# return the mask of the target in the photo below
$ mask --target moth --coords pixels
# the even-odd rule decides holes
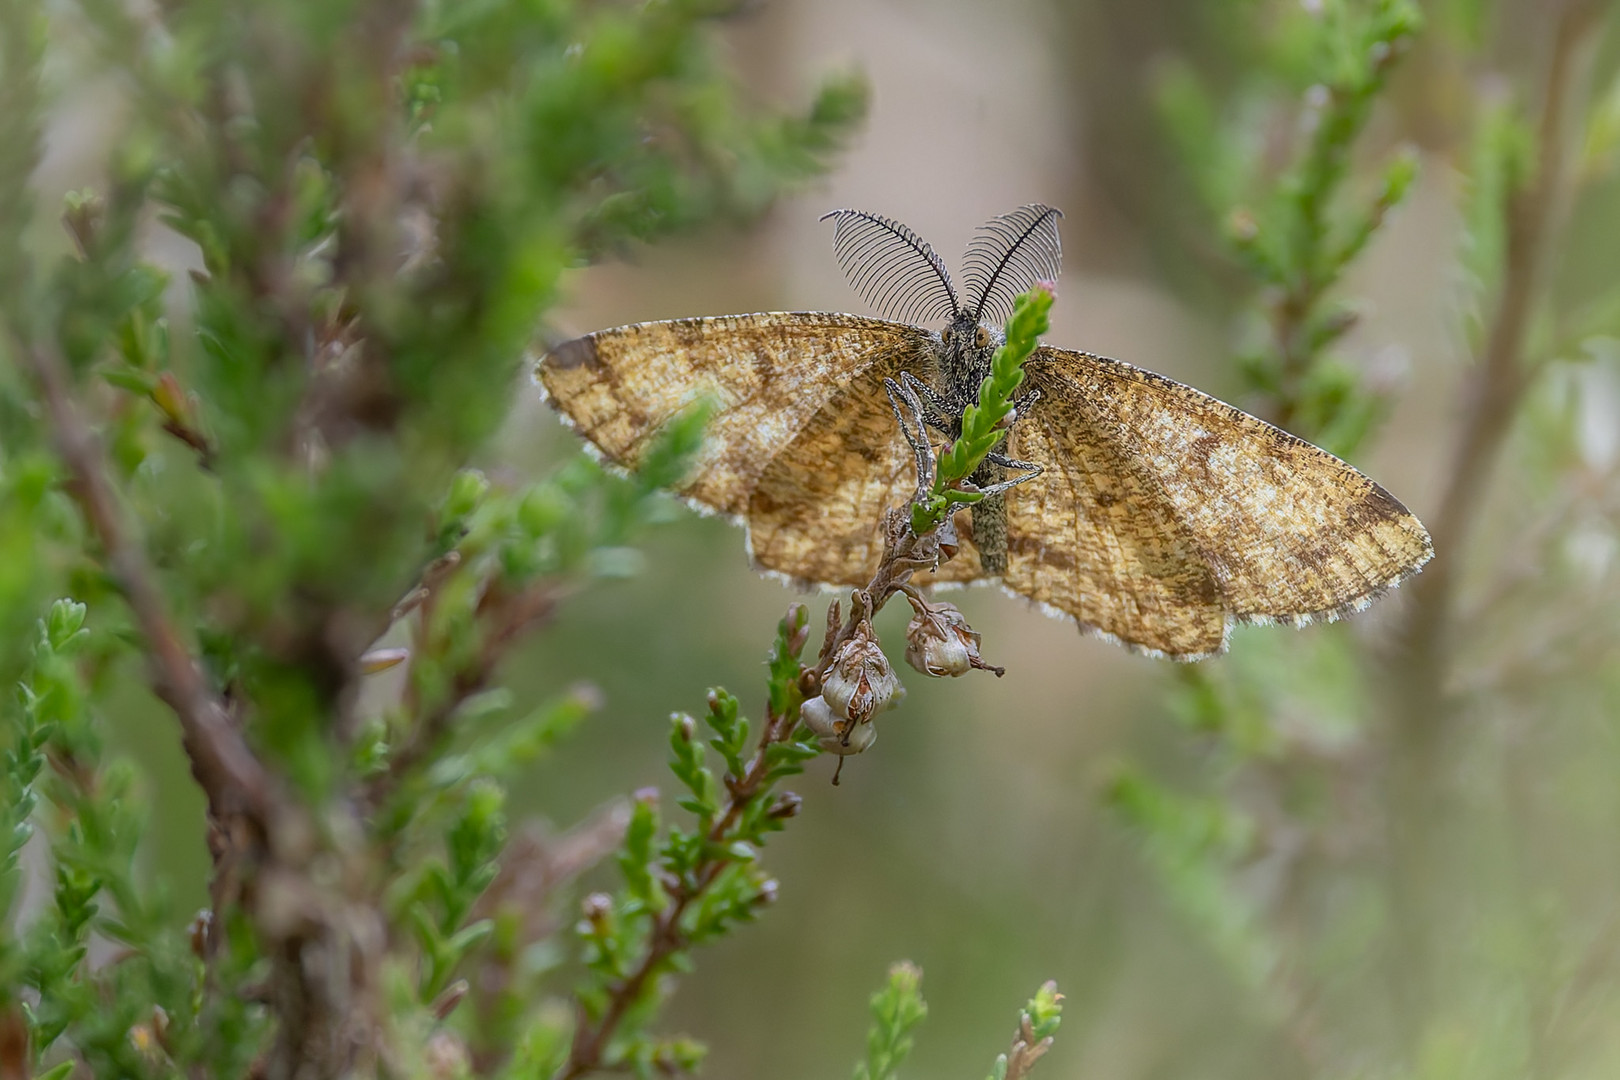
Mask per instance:
[[[1031,354],[1006,440],[972,481],[992,494],[959,516],[961,549],[931,575],[940,585],[990,580],[1097,635],[1150,655],[1193,661],[1224,651],[1233,622],[1304,624],[1354,613],[1419,569],[1432,555],[1431,539],[1417,518],[1383,488],[1332,454],[1193,388],[1110,358],[1044,345]],[[717,403],[700,452],[677,492],[699,508],[743,523],[754,567],[804,585],[863,586],[882,557],[884,512],[910,498],[916,481],[912,451],[893,417],[885,380],[903,381],[924,405],[925,419],[941,441],[953,437],[987,372],[1016,295],[1061,270],[1060,212],[1037,203],[995,218],[978,230],[964,257],[961,292],[940,257],[920,236],[896,220],[858,210],[833,211],[835,253],[852,287],[882,318],[823,312],[771,312],[642,323],[599,331],[556,346],[540,359],[536,373],[545,396],[572,427],[610,461],[633,470],[666,422],[702,395]]]

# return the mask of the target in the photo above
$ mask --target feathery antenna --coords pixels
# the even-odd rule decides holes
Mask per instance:
[[[986,222],[970,243],[963,261],[964,279],[970,296],[976,297],[971,310],[978,321],[1002,324],[1012,315],[1014,298],[1040,280],[1055,280],[1061,269],[1061,246],[1057,223],[1062,214],[1058,209],[1039,204],[1030,204]]]
[[[959,311],[958,299],[943,261],[921,237],[899,222],[864,211],[843,209],[827,213],[819,220],[836,219],[834,251],[851,287],[883,317],[915,324],[953,318]]]

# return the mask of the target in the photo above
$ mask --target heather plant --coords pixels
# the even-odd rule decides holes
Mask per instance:
[[[502,658],[593,583],[633,572],[638,533],[670,512],[666,495],[698,447],[706,412],[699,406],[666,428],[634,477],[611,476],[582,454],[537,480],[513,483],[475,467],[522,380],[525,354],[571,266],[687,229],[757,215],[777,193],[822,171],[865,112],[862,80],[831,77],[801,111],[750,105],[720,57],[713,25],[729,8],[703,2],[422,4],[39,4],[0,5],[0,278],[0,622],[0,674],[17,692],[6,702],[0,840],[0,1076],[579,1076],[611,1070],[678,1075],[698,1068],[701,1044],[663,1031],[659,1010],[695,952],[761,915],[777,894],[760,849],[802,806],[781,784],[821,750],[799,712],[820,691],[836,634],[807,666],[808,610],[795,604],[778,627],[758,726],[726,690],[711,690],[702,722],[677,713],[668,730],[679,817],[649,788],[550,839],[510,819],[506,785],[519,767],[559,748],[599,702],[589,687],[524,701],[503,685]],[[151,690],[177,728],[207,813],[208,905],[188,912],[140,868],[148,780],[104,745],[135,684]],[[100,184],[63,195],[31,184],[60,80],[93,70],[118,91],[121,126]],[[891,1075],[922,1007],[912,969],[873,1034],[875,1075]],[[1019,1076],[1049,1045],[1058,1005],[1050,986],[1029,1007],[1001,1074]],[[159,266],[153,237],[188,240],[192,264]],[[581,896],[578,877],[615,870],[618,887]],[[398,692],[371,689],[390,671]]]

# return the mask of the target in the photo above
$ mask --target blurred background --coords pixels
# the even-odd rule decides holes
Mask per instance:
[[[705,1075],[718,1079],[841,1074],[861,1051],[868,997],[895,959],[920,964],[931,1010],[909,1070],[915,1076],[963,1075],[1006,1047],[1018,1003],[1050,977],[1068,997],[1063,1031],[1042,1075],[1109,1078],[1363,1076],[1395,1057],[1432,1076],[1619,1076],[1620,740],[1615,653],[1616,456],[1620,451],[1620,341],[1556,315],[1611,293],[1620,274],[1620,181],[1596,170],[1558,213],[1570,225],[1546,263],[1547,312],[1532,339],[1540,377],[1489,480],[1491,493],[1456,565],[1464,633],[1443,681],[1455,716],[1413,779],[1388,673],[1410,587],[1339,626],[1238,629],[1229,656],[1190,672],[1125,653],[985,588],[954,596],[1007,674],[941,682],[899,669],[911,695],[835,789],[822,759],[797,784],[805,810],[765,855],[781,897],[762,921],[702,953],[669,1018],[713,1047]],[[724,47],[762,98],[798,100],[829,66],[864,70],[874,91],[868,127],[831,178],[733,231],[709,231],[577,271],[547,331],[566,336],[633,321],[787,308],[864,313],[833,261],[827,209],[866,208],[912,225],[952,263],[983,220],[1031,201],[1064,209],[1065,266],[1049,342],[1122,358],[1256,409],[1235,359],[1252,327],[1255,294],[1211,253],[1221,224],[1201,214],[1154,106],[1167,71],[1195,71],[1223,116],[1241,119],[1260,160],[1298,125],[1303,86],[1251,78],[1264,39],[1314,5],[1146,0],[770,0],[728,22]],[[1481,101],[1538,107],[1560,5],[1521,0],[1491,5],[1439,2],[1354,149],[1352,172],[1411,145],[1422,167],[1414,188],[1337,289],[1360,315],[1335,354],[1389,402],[1381,422],[1353,460],[1427,521],[1440,509],[1491,296],[1469,291],[1465,205]],[[702,711],[706,688],[723,684],[759,716],[769,635],[793,593],[749,571],[739,530],[680,510],[648,539],[642,573],[579,597],[510,664],[519,698],[547,696],[583,679],[602,690],[602,712],[513,793],[513,811],[567,825],[640,785],[665,785],[667,714]],[[156,772],[155,865],[200,905],[208,868],[199,804],[166,717],[153,712],[118,739]],[[536,475],[577,454],[577,444],[523,383],[489,471]],[[64,188],[94,174],[108,114],[94,87],[66,105],[40,183]],[[1391,869],[1413,805],[1432,815],[1418,919],[1401,905],[1412,875]],[[1611,89],[1619,43],[1612,18],[1581,47],[1593,108]],[[878,626],[891,647],[902,641],[903,612],[890,608]],[[1437,793],[1432,802],[1402,797],[1405,782]]]

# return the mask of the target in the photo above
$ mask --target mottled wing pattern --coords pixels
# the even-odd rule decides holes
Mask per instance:
[[[920,371],[915,361],[890,352],[857,376],[824,403],[766,467],[752,493],[747,512],[752,557],[758,565],[808,583],[865,586],[876,571],[883,551],[882,523],[889,509],[906,505],[916,485],[912,454],[889,407],[882,380],[903,370]],[[968,580],[979,576],[977,554],[966,541],[955,558],[943,565],[938,580]]]
[[[1207,564],[1225,610],[1241,620],[1301,623],[1356,611],[1421,567],[1433,553],[1428,535],[1419,521],[1387,491],[1332,454],[1189,387],[1118,361],[1042,346],[1026,365],[1030,382],[1052,400],[1036,408],[1078,408],[1092,431],[1107,435],[1115,453],[1173,515]]]
[[[1186,660],[1218,652],[1225,646],[1226,615],[1217,586],[1195,540],[1150,479],[1140,476],[1122,455],[1114,437],[1094,422],[1075,387],[1058,372],[1030,363],[1026,371],[1043,398],[1011,432],[1008,452],[1014,457],[1043,464],[1045,473],[1006,492],[1008,565],[1002,581],[1009,589],[1070,616],[1087,628],[1140,649]]]
[[[747,518],[754,558],[760,567],[803,581],[863,585],[878,561],[883,510],[906,501],[915,482],[909,455],[883,392],[882,378],[906,369],[928,375],[932,355],[927,332],[906,324],[833,313],[800,312],[739,315],[636,324],[595,333],[560,345],[540,361],[537,375],[552,402],[607,458],[633,469],[664,423],[701,395],[718,403],[696,462],[679,493],[711,509]]]

